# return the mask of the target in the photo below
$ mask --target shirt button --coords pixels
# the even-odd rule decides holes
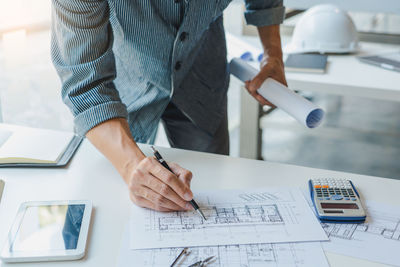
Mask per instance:
[[[177,61],[175,65],[175,70],[178,71],[181,67],[182,64],[181,61]]]
[[[180,35],[180,41],[184,42],[183,41],[187,38],[188,33],[186,32],[182,32]]]

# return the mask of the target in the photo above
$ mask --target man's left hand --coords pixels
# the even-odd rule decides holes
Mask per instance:
[[[245,86],[249,93],[262,105],[275,106],[257,92],[257,91],[265,80],[268,78],[272,78],[281,83],[287,86],[284,70],[284,65],[281,56],[271,56],[267,55],[263,57],[263,58],[260,64],[260,72],[251,80],[245,82]]]

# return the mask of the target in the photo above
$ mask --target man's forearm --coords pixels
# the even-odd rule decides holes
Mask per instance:
[[[280,30],[279,25],[268,25],[270,26],[266,26],[258,27],[259,36],[264,50],[265,56],[282,58],[282,51],[280,34]]]
[[[287,84],[284,72],[284,66],[282,56],[282,51],[279,27],[279,25],[271,25],[267,26],[262,26],[258,27],[259,36],[264,50],[264,54],[262,60],[260,64],[260,72],[250,81],[246,81],[246,88],[251,95],[262,105],[266,105],[273,106],[269,101],[260,95],[259,95],[257,91],[265,80],[268,78],[272,78],[281,83],[287,86]]]
[[[86,135],[86,136],[90,141],[100,152],[104,154],[119,172],[128,184],[127,177],[129,177],[126,172],[127,172],[133,169],[138,163],[146,157],[144,155],[133,139],[126,119],[120,118],[116,118],[104,122],[91,129]]]

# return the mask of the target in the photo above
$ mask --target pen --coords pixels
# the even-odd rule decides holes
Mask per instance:
[[[179,260],[182,256],[188,254],[188,249],[187,247],[183,249],[179,254],[172,264],[171,263],[170,267],[174,267]]]
[[[158,151],[153,147],[155,146],[151,146],[151,147],[153,151],[154,155],[159,162],[167,169],[171,172],[173,173],[173,172],[170,168],[167,163],[162,157]],[[195,203],[194,199],[193,199],[189,201],[192,206],[200,215],[204,220],[207,220],[203,213],[200,209],[196,202]]]

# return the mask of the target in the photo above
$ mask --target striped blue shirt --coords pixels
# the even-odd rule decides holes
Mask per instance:
[[[232,0],[52,0],[52,33],[51,50],[53,62],[62,81],[62,98],[73,114],[77,133],[83,135],[97,124],[113,118],[123,117],[128,119],[134,139],[139,142],[146,142],[154,131],[167,104],[171,101],[201,128],[212,134],[215,130],[222,116],[229,80],[226,58],[226,47],[222,19],[222,12]],[[262,26],[282,23],[284,15],[282,0],[245,0],[246,4],[245,18],[248,24]]]

